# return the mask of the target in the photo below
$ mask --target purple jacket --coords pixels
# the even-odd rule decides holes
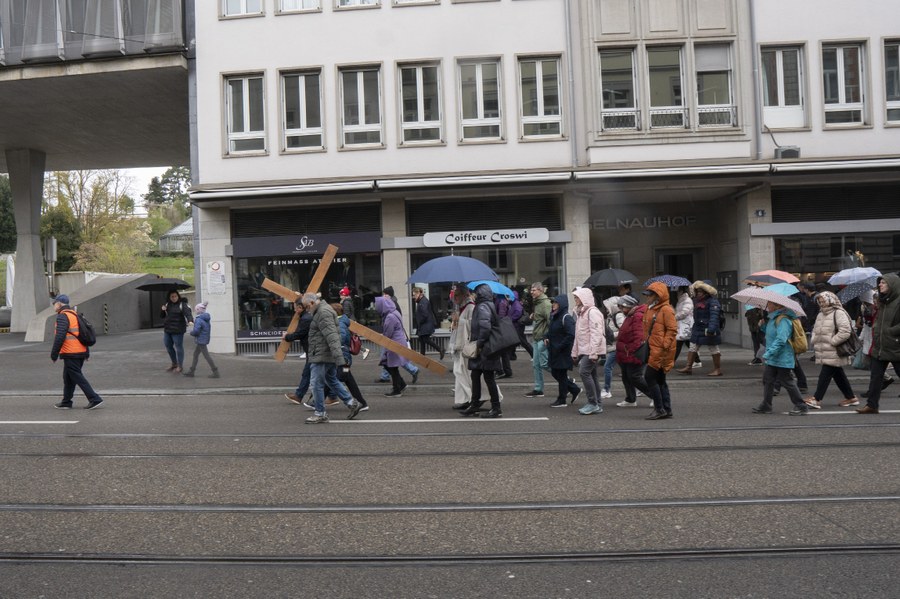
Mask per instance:
[[[400,317],[393,302],[383,296],[375,297],[375,310],[381,316],[382,322],[382,335],[406,347],[408,339]],[[379,364],[391,367],[399,367],[405,365],[408,361],[405,357],[385,348]]]

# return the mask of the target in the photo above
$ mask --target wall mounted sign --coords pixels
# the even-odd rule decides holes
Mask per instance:
[[[426,247],[486,246],[521,244],[534,244],[545,243],[549,241],[549,230],[545,228],[527,228],[523,229],[501,229],[439,232],[427,233],[423,236],[423,242]]]
[[[595,230],[619,230],[642,229],[662,229],[683,228],[693,226],[697,224],[697,217],[692,215],[682,215],[678,216],[654,216],[632,217],[622,217],[603,219],[591,219],[591,228]]]
[[[339,247],[340,254],[345,254],[363,252],[381,252],[380,242],[381,236],[380,231],[368,231],[364,232],[293,235],[287,235],[266,237],[232,238],[234,257],[242,258],[268,256],[321,255],[330,243]]]

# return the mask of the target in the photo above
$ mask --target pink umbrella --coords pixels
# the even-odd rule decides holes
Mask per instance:
[[[765,310],[769,302],[782,306],[794,312],[799,316],[804,314],[802,306],[796,301],[786,296],[765,288],[757,287],[748,287],[730,295],[730,298]]]
[[[787,272],[778,270],[764,270],[752,274],[745,278],[743,282],[763,286],[784,282],[789,283],[796,283],[801,282],[799,278]]]

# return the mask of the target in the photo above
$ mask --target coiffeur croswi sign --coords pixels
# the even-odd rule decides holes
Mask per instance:
[[[549,231],[545,228],[523,228],[516,229],[471,230],[459,231],[436,232],[426,233],[423,237],[423,242],[426,247],[484,246],[545,243],[549,241]]]

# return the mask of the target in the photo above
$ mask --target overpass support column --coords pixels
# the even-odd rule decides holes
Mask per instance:
[[[17,234],[16,265],[10,332],[26,332],[29,321],[40,311],[49,306],[48,287],[45,276],[40,235],[40,222],[46,155],[42,152],[29,149],[17,149],[5,151],[12,195]]]

